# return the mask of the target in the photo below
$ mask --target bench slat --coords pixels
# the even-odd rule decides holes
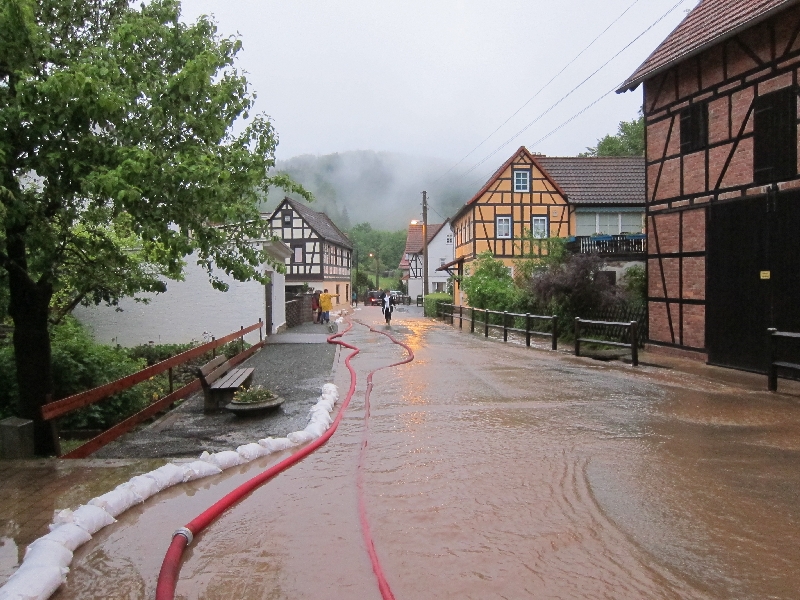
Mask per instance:
[[[778,361],[780,362],[775,362],[774,361],[773,366],[782,368],[786,368],[800,371],[800,364],[787,362]]]
[[[226,362],[226,358],[225,355],[220,355],[209,362],[198,370],[201,374],[203,378],[209,379],[209,374],[213,373],[220,365]]]
[[[213,389],[231,389],[240,387],[243,382],[254,372],[254,368],[249,368],[245,369],[235,369],[229,372],[228,374],[214,382],[210,387]]]

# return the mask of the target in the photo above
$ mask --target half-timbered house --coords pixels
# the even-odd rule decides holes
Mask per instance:
[[[591,252],[602,254],[609,263],[618,262],[620,271],[639,259],[643,261],[645,241],[642,234],[644,219],[644,157],[550,157],[532,154],[521,146],[451,220],[455,240],[454,261],[439,268],[461,276],[465,275],[468,264],[487,251],[513,269],[515,261],[530,255],[542,246],[535,240],[553,237],[571,238],[569,247],[578,252]],[[456,286],[455,297],[457,304],[464,300]]]
[[[442,224],[427,224],[428,252],[429,261],[428,268],[428,286],[429,292],[446,292],[449,276],[448,272],[435,270],[443,265],[451,263],[454,257],[454,236],[448,219]],[[408,228],[405,250],[399,266],[403,274],[402,278],[407,282],[408,295],[414,298],[423,293],[424,288],[423,271],[423,225],[419,223],[411,223]]]
[[[702,358],[713,364],[759,371],[766,369],[767,327],[800,332],[800,177],[798,173],[798,71],[800,67],[800,4],[795,0],[703,0],[619,89],[620,94],[643,85],[643,107],[646,125],[649,333],[651,345]]]
[[[345,234],[324,213],[316,212],[300,202],[286,197],[268,218],[271,224],[273,235],[277,236],[291,249],[292,255],[286,267],[286,283],[287,293],[297,293],[307,286],[319,290],[328,289],[330,293],[338,295],[338,303],[350,303],[350,286],[351,260],[353,246]]]

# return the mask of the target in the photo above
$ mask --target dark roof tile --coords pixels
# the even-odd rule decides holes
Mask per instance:
[[[536,163],[557,183],[567,196],[568,202],[574,205],[589,204],[645,204],[645,161],[643,157],[560,157],[534,156]]]
[[[283,200],[304,219],[314,231],[324,239],[351,250],[353,249],[352,244],[345,234],[340,230],[326,214],[312,210],[312,209],[296,200],[287,197]],[[280,208],[283,203],[280,204],[275,212]]]

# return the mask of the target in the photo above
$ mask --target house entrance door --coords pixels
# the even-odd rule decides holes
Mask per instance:
[[[767,327],[774,327],[788,331],[800,331],[800,193],[782,194],[771,200],[760,198],[715,205],[709,208],[707,247],[707,299],[706,334],[709,362],[718,365],[766,373]]]

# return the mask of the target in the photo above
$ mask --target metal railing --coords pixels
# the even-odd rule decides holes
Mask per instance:
[[[551,346],[553,350],[557,350],[558,338],[558,317],[554,315],[546,316],[495,311],[470,307],[466,308],[470,316],[465,316],[465,307],[461,305],[455,305],[439,301],[436,306],[437,310],[437,317],[445,319],[449,317],[450,324],[454,325],[456,315],[459,321],[459,329],[462,329],[465,321],[470,323],[470,332],[474,334],[476,323],[482,323],[485,338],[489,336],[490,329],[503,331],[503,341],[507,342],[509,332],[525,334],[526,346],[531,346],[531,336],[551,337]],[[534,321],[550,321],[549,331],[539,331],[532,327]]]
[[[630,235],[576,236],[569,239],[567,243],[567,249],[573,252],[584,254],[591,254],[591,253],[612,255],[621,254],[645,254],[647,249],[647,240],[645,234],[632,234]]]
[[[574,323],[575,330],[574,331],[575,338],[574,349],[575,356],[580,356],[580,348],[582,342],[611,346],[622,347],[626,347],[631,349],[633,366],[638,366],[638,321],[622,322],[616,322],[587,320],[576,317]],[[610,327],[626,329],[629,342],[623,342],[597,338],[581,338],[581,331],[588,327]]]
[[[779,369],[786,369],[800,373],[800,364],[785,361],[777,360],[778,349],[777,348],[779,339],[795,340],[800,341],[800,333],[792,332],[783,332],[773,328],[768,328],[768,350],[769,354],[768,375],[768,390],[776,393],[778,386],[778,373]]]

